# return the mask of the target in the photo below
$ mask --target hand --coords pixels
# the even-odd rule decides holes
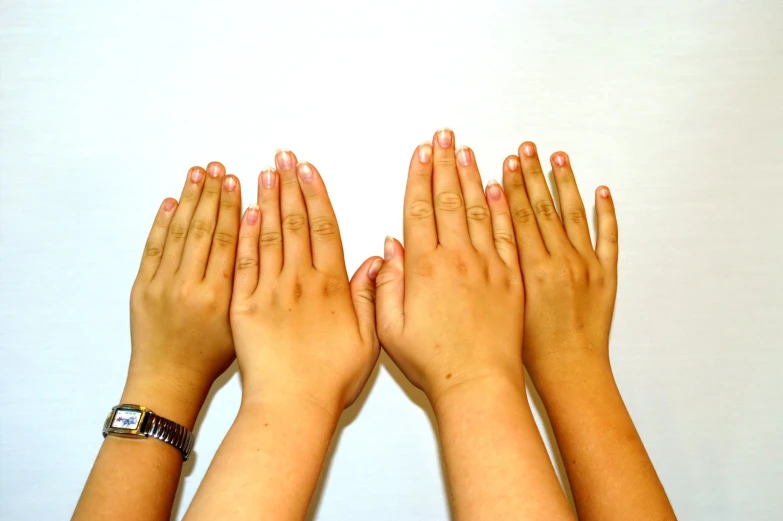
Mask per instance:
[[[379,355],[379,346],[375,331],[374,279],[382,262],[380,258],[369,258],[359,269],[350,284],[346,273],[338,225],[324,184],[316,168],[307,163],[297,163],[294,153],[280,150],[276,156],[277,171],[269,168],[260,174],[258,204],[249,208],[242,220],[231,312],[231,322],[244,387],[243,403],[291,397],[312,402],[336,416],[355,400],[370,375]]]
[[[607,187],[599,187],[596,192],[596,209],[598,217],[598,237],[595,250],[592,245],[585,211],[567,154],[560,152],[553,154],[550,160],[560,200],[562,221],[556,211],[533,143],[525,142],[519,148],[519,155],[507,158],[504,164],[504,183],[514,221],[527,297],[524,349],[526,365],[535,379],[542,365],[559,367],[574,356],[588,356],[608,365],[608,343],[617,286],[618,231],[613,202]]]
[[[413,384],[422,389],[432,401],[451,388],[466,381],[492,376],[509,377],[518,387],[523,385],[521,351],[523,332],[524,293],[511,219],[506,200],[499,184],[490,182],[485,196],[473,153],[469,148],[454,149],[454,136],[450,130],[441,130],[432,142],[418,146],[411,161],[405,198],[404,229],[405,249],[395,240],[388,238],[385,247],[385,263],[378,276],[378,332],[384,348]]]
[[[159,211],[149,237],[130,299],[132,351],[128,384],[122,400],[144,401],[141,395],[151,395],[157,400],[166,400],[175,395],[182,400],[200,404],[214,381],[232,362],[234,353],[228,315],[241,201],[241,192],[237,177],[225,175],[223,164],[212,162],[205,170],[196,166],[189,171],[179,205],[172,199],[165,200]],[[154,402],[142,403],[164,414]]]

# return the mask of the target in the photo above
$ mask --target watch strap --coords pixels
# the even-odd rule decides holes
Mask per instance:
[[[156,414],[150,410],[144,431],[144,435],[152,437],[169,444],[181,451],[184,461],[188,461],[194,442],[194,437],[190,430],[179,424]]]

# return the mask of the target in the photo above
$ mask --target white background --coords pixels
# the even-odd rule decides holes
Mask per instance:
[[[129,354],[128,297],[148,228],[162,198],[178,195],[190,165],[219,160],[240,177],[248,205],[258,171],[273,160],[274,149],[285,146],[320,167],[338,213],[351,272],[369,255],[380,254],[385,234],[401,235],[401,206],[408,160],[414,147],[443,125],[455,129],[458,143],[474,146],[485,180],[500,176],[501,161],[525,139],[536,140],[543,155],[562,148],[570,153],[590,209],[594,187],[605,182],[614,191],[621,227],[621,280],[611,346],[613,366],[624,397],[681,520],[774,520],[783,510],[782,480],[783,244],[783,1],[682,1],[284,2],[141,2],[0,0],[0,464],[0,520],[66,520],[72,511],[101,442],[100,426],[121,393]],[[448,513],[436,443],[426,403],[385,358],[359,404],[348,410],[312,510],[319,520],[443,520]],[[181,518],[238,407],[241,385],[233,367],[202,413],[193,465],[188,464],[175,512]]]

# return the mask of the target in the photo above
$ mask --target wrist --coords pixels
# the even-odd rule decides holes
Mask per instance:
[[[145,371],[131,364],[120,402],[145,406],[161,416],[182,425],[192,431],[199,413],[206,399],[212,384],[212,380],[185,370],[157,368],[151,371]]]
[[[592,395],[599,391],[616,390],[616,386],[608,357],[604,354],[598,355],[585,350],[576,350],[558,356],[558,360],[545,360],[533,365],[526,365],[533,383],[544,402],[550,401],[562,397],[567,400],[577,397],[582,399]]]
[[[505,371],[489,372],[459,381],[435,394],[428,395],[435,413],[439,418],[450,414],[454,411],[485,407],[487,403],[505,403],[513,401],[524,408],[529,409],[525,387],[524,374],[520,365],[519,371]]]

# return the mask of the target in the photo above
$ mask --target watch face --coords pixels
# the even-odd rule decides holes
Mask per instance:
[[[133,430],[138,428],[142,413],[141,411],[131,411],[118,409],[112,422],[111,427],[116,428],[129,429]]]

